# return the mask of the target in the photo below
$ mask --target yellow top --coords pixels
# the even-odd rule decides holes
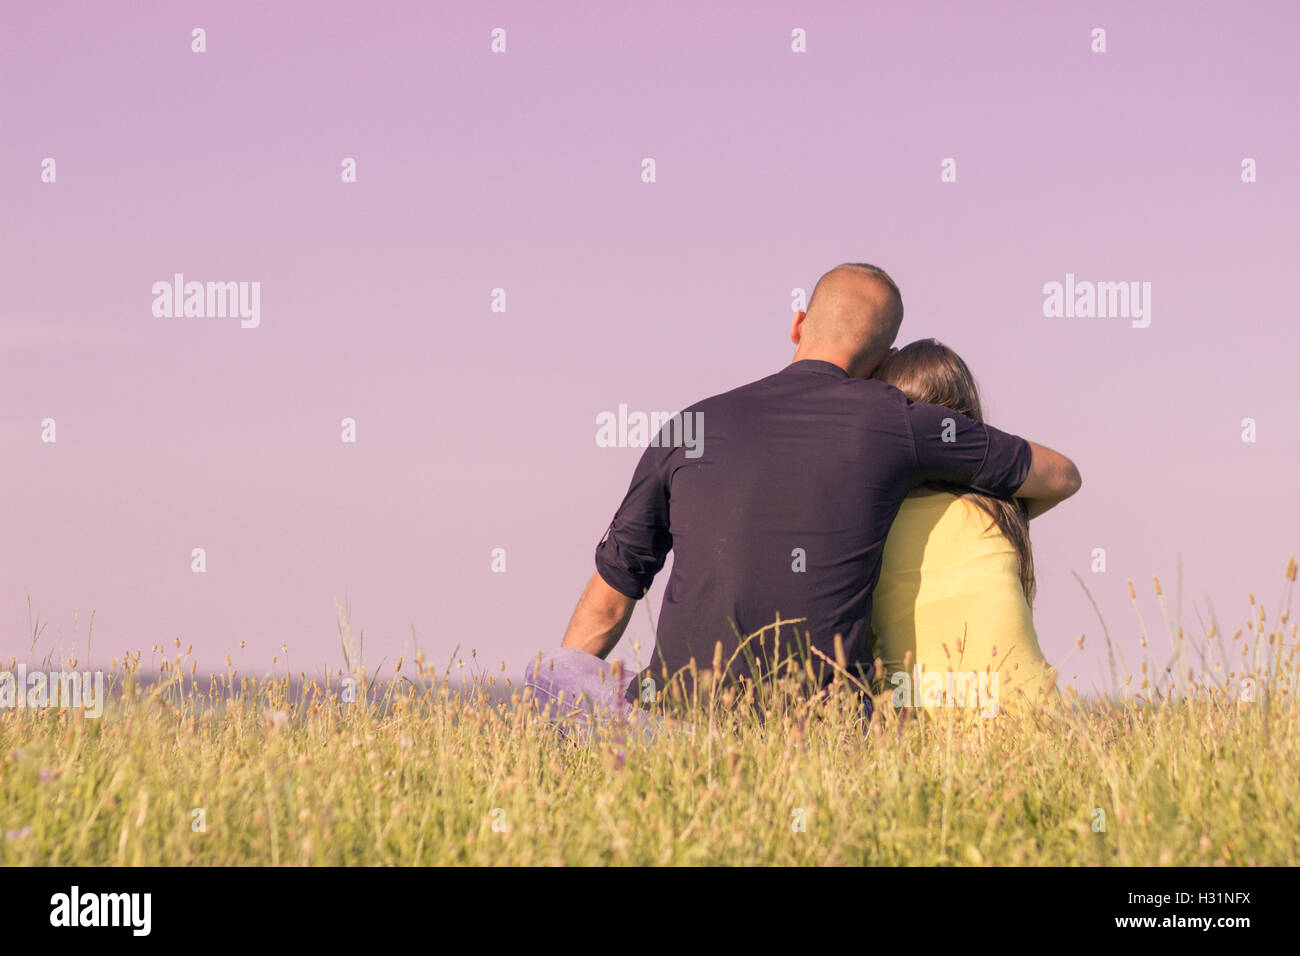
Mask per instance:
[[[1042,653],[1019,576],[1019,560],[1014,546],[982,508],[949,492],[906,497],[888,535],[873,603],[873,655],[884,660],[883,690],[893,693],[895,705],[920,707],[962,702],[963,680],[970,691],[967,698],[992,714],[1011,700],[1043,701],[1056,680]],[[910,650],[910,668],[903,663]]]

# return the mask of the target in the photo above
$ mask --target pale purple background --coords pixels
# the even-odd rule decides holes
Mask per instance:
[[[595,415],[618,407],[671,410],[786,366],[792,293],[843,259],[879,262],[901,282],[908,312],[900,341],[936,335],[964,355],[982,382],[991,421],[1071,454],[1086,479],[1081,495],[1033,526],[1040,579],[1039,630],[1048,658],[1060,662],[1085,632],[1090,642],[1064,665],[1082,691],[1103,683],[1100,626],[1070,571],[1083,575],[1134,663],[1140,654],[1125,579],[1137,580],[1149,623],[1159,620],[1150,576],[1173,590],[1181,556],[1186,619],[1209,598],[1232,626],[1244,620],[1249,590],[1276,606],[1286,559],[1296,551],[1296,306],[1300,153],[1296,4],[784,3],[664,4],[190,4],[3,3],[0,39],[0,652],[27,656],[27,595],[50,626],[40,648],[83,646],[92,608],[96,662],[181,637],[209,668],[231,653],[251,671],[288,644],[294,670],[341,666],[334,602],[348,600],[371,666],[409,650],[411,624],[431,657],[445,660],[458,642],[514,677],[535,647],[556,645],[641,450],[596,448]],[[178,270],[195,280],[261,280],[262,328],[244,331],[236,319],[155,319],[150,285]],[[1153,282],[1153,324],[1042,317],[1042,286],[1070,270],[1084,279]],[[639,607],[619,656],[650,647],[648,618]],[[359,420],[359,444],[339,442],[342,417]],[[342,157],[358,159],[359,183],[339,182]],[[940,160],[957,158],[959,183],[940,184]],[[508,54],[488,52],[494,26],[508,29]],[[1109,53],[1090,53],[1092,27],[1108,29]],[[190,53],[191,27],[207,28],[208,53]],[[1108,549],[1108,573],[1088,571],[1093,547]],[[1239,181],[1244,156],[1258,159],[1259,183]],[[40,443],[43,417],[57,418],[58,444]],[[807,29],[808,53],[790,53],[791,28]],[[657,159],[658,183],[640,182],[641,157]],[[191,548],[207,548],[208,573],[190,572]],[[58,184],[39,182],[43,157],[57,159]],[[1241,418],[1258,420],[1258,444],[1241,442]],[[493,547],[507,549],[508,573],[490,572]],[[496,286],[507,289],[508,313],[488,309]]]

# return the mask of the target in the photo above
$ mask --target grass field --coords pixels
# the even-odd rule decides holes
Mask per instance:
[[[860,726],[848,691],[817,704],[807,702],[794,675],[783,679],[764,722],[707,693],[675,731],[649,738],[615,727],[577,741],[522,706],[504,674],[482,675],[465,685],[420,659],[381,682],[353,668],[363,690],[352,704],[340,699],[339,679],[250,678],[233,671],[199,682],[185,653],[154,661],[158,679],[146,682],[140,656],[114,666],[109,706],[99,720],[64,709],[0,709],[0,865],[635,864],[1282,865],[1300,862],[1299,642],[1288,612],[1295,562],[1288,567],[1284,609],[1274,621],[1252,600],[1250,620],[1230,639],[1212,625],[1197,645],[1170,628],[1168,668],[1145,662],[1110,695],[982,720],[952,707],[900,716],[882,700],[871,727]]]

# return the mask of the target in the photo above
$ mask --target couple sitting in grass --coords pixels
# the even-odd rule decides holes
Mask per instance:
[[[633,708],[691,696],[703,672],[726,684],[763,682],[795,658],[817,692],[839,677],[860,693],[868,716],[875,693],[905,707],[963,706],[992,717],[1005,704],[1040,701],[1053,692],[1055,675],[1039,649],[1031,612],[1034,584],[1028,522],[1079,490],[1080,474],[1066,456],[984,423],[974,378],[956,353],[931,339],[894,349],[904,311],[898,287],[882,269],[857,263],[837,266],[819,280],[805,312],[796,313],[791,334],[796,349],[792,363],[779,372],[686,408],[702,427],[689,456],[668,426],[640,458],[629,488],[595,553],[596,571],[586,586],[559,649],[538,655],[525,676],[539,707],[558,703],[627,715]],[[671,550],[673,559],[649,665],[633,675],[605,662]]]

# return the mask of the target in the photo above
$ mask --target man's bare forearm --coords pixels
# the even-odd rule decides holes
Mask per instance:
[[[1032,455],[1030,471],[1015,497],[1025,500],[1029,519],[1035,518],[1076,493],[1081,486],[1081,479],[1078,469],[1071,460],[1048,447],[1029,442]]]
[[[611,652],[623,635],[637,601],[610,587],[597,572],[588,582],[569,623],[562,646],[578,648],[603,659]]]
[[[1059,504],[1063,499],[1044,499],[1046,498],[1032,499],[1027,498],[1023,500],[1025,504],[1027,517],[1032,520],[1047,511]]]

